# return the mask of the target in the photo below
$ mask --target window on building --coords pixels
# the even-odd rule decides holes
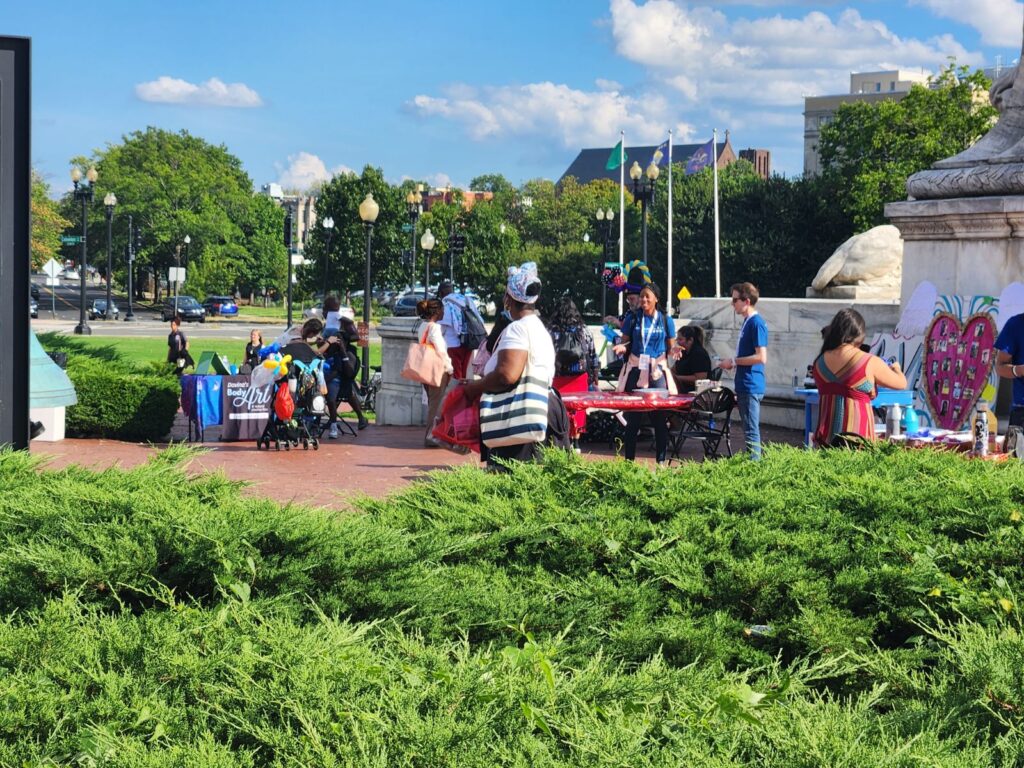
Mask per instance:
[[[896,82],[894,81],[890,81],[889,86],[889,91],[891,92],[895,92],[896,88]]]
[[[881,84],[880,82],[876,82],[875,85],[875,90],[876,92],[880,92],[881,90]]]

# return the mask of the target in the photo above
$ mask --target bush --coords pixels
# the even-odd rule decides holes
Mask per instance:
[[[40,470],[35,456],[0,452],[0,601],[10,615],[0,628],[0,765],[47,764],[173,765],[574,766],[1010,766],[1024,762],[1024,644],[1018,602],[1024,588],[1024,469],[934,452],[768,450],[760,464],[739,458],[657,472],[626,462],[593,462],[558,454],[503,476],[460,467],[344,515],[242,497],[240,484],[217,474],[187,478],[182,466],[192,452],[177,446],[130,470]],[[752,623],[771,628],[746,634]]]

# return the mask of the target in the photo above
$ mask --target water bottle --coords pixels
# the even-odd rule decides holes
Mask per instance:
[[[794,367],[793,372],[792,381],[792,385],[794,389],[798,388],[800,381],[799,383],[798,369]]]
[[[743,630],[743,634],[748,638],[764,638],[772,636],[774,633],[774,629],[771,625],[763,624],[755,624],[747,627]]]
[[[973,426],[973,433],[974,439],[972,449],[973,455],[983,457],[988,455],[989,447],[989,413],[987,401],[979,401],[977,405]]]
[[[902,411],[899,404],[893,404],[887,409],[886,424],[886,433],[887,439],[901,435],[901,423]]]
[[[919,431],[919,419],[917,413],[913,407],[908,406],[904,411],[901,426],[904,433],[909,436],[914,435]]]

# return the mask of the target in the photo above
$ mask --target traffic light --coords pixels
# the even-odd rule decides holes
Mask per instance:
[[[450,243],[450,250],[454,253],[461,255],[465,251],[466,238],[464,234],[458,233],[452,235]]]
[[[284,231],[284,244],[290,251],[292,243],[293,225],[293,220],[291,211],[288,211],[285,218]]]
[[[140,253],[143,244],[142,239],[141,227],[135,227],[134,238],[134,252],[136,255]]]

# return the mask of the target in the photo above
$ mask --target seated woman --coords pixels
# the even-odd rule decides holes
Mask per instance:
[[[365,429],[369,423],[362,409],[362,404],[356,389],[356,379],[359,369],[359,359],[352,347],[358,340],[358,330],[352,320],[340,315],[340,303],[336,296],[328,295],[324,301],[323,307],[326,319],[324,331],[326,346],[322,347],[322,354],[332,362],[327,376],[328,390],[327,400],[329,416],[328,437],[335,440],[338,436],[337,422],[338,416],[338,403],[346,402],[358,418],[358,430]]]
[[[250,340],[245,349],[245,361],[243,365],[248,367],[246,372],[250,372],[260,365],[260,352],[263,345],[263,341],[261,331],[257,329],[252,329],[250,335]]]
[[[821,447],[830,446],[839,434],[855,434],[870,440],[875,439],[875,421],[871,403],[879,385],[892,389],[906,389],[907,381],[897,361],[888,365],[878,357],[860,350],[866,335],[866,327],[862,316],[854,309],[843,309],[838,312],[825,330],[821,352],[812,366],[812,371],[819,393],[819,422],[813,437],[815,445]]]
[[[672,373],[680,393],[687,393],[694,391],[696,381],[709,378],[712,368],[711,359],[704,345],[705,336],[703,327],[695,325],[689,325],[680,329],[677,337],[678,347],[683,353],[673,366]]]
[[[547,327],[556,351],[553,388],[560,393],[583,392],[597,388],[597,379],[600,367],[592,335],[586,326],[573,300],[567,296],[562,296],[556,303],[546,322]],[[586,410],[580,410],[573,415],[574,427],[571,434],[579,434],[585,428]]]

